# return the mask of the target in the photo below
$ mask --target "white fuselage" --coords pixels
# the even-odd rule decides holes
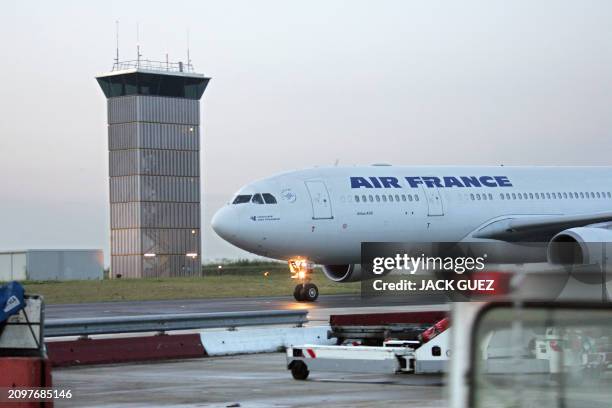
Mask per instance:
[[[318,168],[288,172],[248,184],[237,193],[243,200],[256,194],[269,193],[276,199],[276,204],[258,204],[251,201],[233,205],[234,198],[216,214],[213,220],[213,228],[222,238],[243,249],[259,255],[285,260],[301,256],[320,264],[360,263],[361,242],[457,242],[470,239],[470,235],[484,225],[508,216],[535,216],[579,214],[607,211],[612,208],[612,168],[603,167],[403,166],[361,166]]]

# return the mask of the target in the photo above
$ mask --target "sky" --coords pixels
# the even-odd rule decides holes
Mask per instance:
[[[249,256],[219,239],[210,228],[211,215],[242,185],[281,171],[330,164],[350,165],[378,163],[405,164],[610,165],[612,144],[612,2],[606,1],[333,1],[63,1],[6,1],[0,6],[0,48],[2,53],[0,97],[0,250],[34,248],[102,248],[109,263],[108,153],[105,99],[94,78],[97,73],[110,71],[115,53],[115,22],[119,20],[120,59],[135,59],[138,28],[142,57],[157,60],[186,60],[188,30],[191,58],[197,71],[213,77],[202,99],[202,162],[203,260]]]

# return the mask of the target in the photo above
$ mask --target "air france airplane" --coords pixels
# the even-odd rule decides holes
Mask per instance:
[[[288,261],[290,268],[304,282],[296,286],[294,294],[297,300],[315,301],[319,290],[310,281],[308,264],[320,264],[327,278],[337,282],[358,281],[361,276],[361,242],[494,242],[515,246],[531,242],[612,242],[612,231],[606,223],[612,221],[612,167],[430,167],[375,165],[374,166],[314,168],[283,173],[245,185],[213,218],[212,227],[219,236],[238,247],[258,255]],[[529,262],[560,262],[564,254],[551,251],[550,247],[529,258]],[[584,264],[588,262],[589,253],[582,254]],[[524,254],[517,263],[527,262]]]

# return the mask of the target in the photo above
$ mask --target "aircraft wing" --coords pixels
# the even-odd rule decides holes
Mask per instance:
[[[491,239],[512,242],[545,242],[550,240],[555,235],[565,229],[612,221],[612,212],[599,212],[597,213],[570,215],[546,215],[524,216],[514,216],[494,221],[481,227],[472,234],[472,238]]]

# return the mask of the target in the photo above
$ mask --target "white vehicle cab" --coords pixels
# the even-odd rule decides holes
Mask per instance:
[[[452,304],[453,329],[450,342],[453,352],[450,364],[448,384],[451,408],[502,407],[522,408],[539,407],[570,408],[578,407],[601,408],[610,406],[612,399],[612,303],[599,301],[588,293],[586,297],[564,296],[554,300],[539,300],[537,294],[529,293],[529,288],[521,286],[504,300],[488,302],[465,302]]]

